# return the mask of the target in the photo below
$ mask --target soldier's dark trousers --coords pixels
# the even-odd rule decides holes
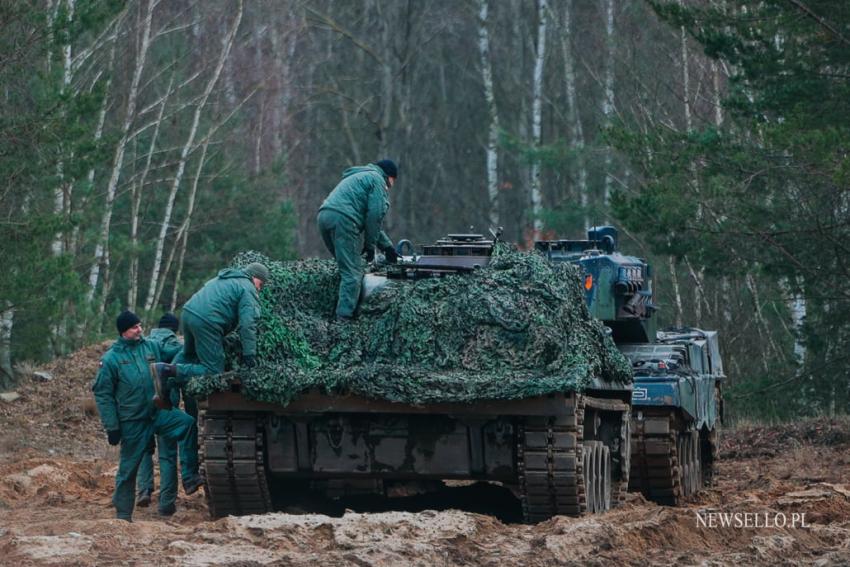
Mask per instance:
[[[362,238],[359,230],[353,221],[345,216],[330,210],[321,210],[318,215],[317,220],[321,236],[326,247],[336,260],[341,278],[336,313],[338,317],[352,317],[357,306],[364,272],[363,261],[360,255],[362,248]]]
[[[116,516],[120,519],[130,520],[135,506],[135,490],[137,473],[143,456],[147,453],[152,435],[159,435],[164,446],[182,441],[189,432],[195,420],[182,411],[175,409],[173,410],[158,410],[153,420],[129,420],[120,422],[121,436],[119,469],[116,476],[116,485],[112,501],[116,509]],[[165,494],[160,496],[160,508],[162,508],[162,500],[170,498],[172,503],[176,495],[176,481],[173,488],[174,495]],[[163,463],[161,455],[160,467],[169,465]],[[161,486],[161,493],[167,488]],[[177,464],[172,461],[172,468]]]
[[[192,376],[223,373],[225,365],[225,356],[223,346],[223,336],[221,330],[187,310],[183,315],[184,348],[176,357],[174,362],[177,366],[178,376],[176,382],[182,389]],[[180,442],[180,468],[184,485],[199,474],[197,417],[198,413],[197,402],[183,390],[183,396],[185,412],[193,418],[192,428],[188,436]]]

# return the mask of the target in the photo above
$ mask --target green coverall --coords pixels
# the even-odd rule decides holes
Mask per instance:
[[[243,356],[256,356],[256,326],[260,311],[259,296],[251,277],[237,269],[224,269],[214,278],[208,281],[201,290],[195,293],[183,307],[182,322],[184,334],[184,345],[174,362],[177,366],[178,377],[175,383],[182,388],[192,376],[207,374],[219,374],[224,371],[225,359],[222,339],[238,326]],[[181,469],[184,485],[189,478],[198,474],[198,438],[197,424],[193,422],[192,431],[180,445]],[[197,418],[197,402],[189,397],[185,397],[186,411]]]
[[[135,502],[136,475],[143,456],[148,450],[153,435],[158,435],[167,444],[172,444],[184,439],[190,430],[194,420],[181,410],[158,410],[152,403],[154,388],[148,364],[170,359],[174,354],[163,351],[159,344],[144,338],[135,341],[119,338],[101,358],[100,368],[92,385],[92,389],[103,426],[106,431],[121,430],[120,458],[113,501],[118,519],[131,520]],[[161,462],[163,483],[160,493],[159,507],[162,512],[176,497],[176,483],[170,486],[166,485],[165,479],[174,478],[177,471],[168,471],[168,466],[175,467],[173,462]]]
[[[341,277],[336,314],[340,317],[352,317],[357,306],[364,270],[361,254],[362,250],[377,247],[382,251],[394,245],[381,228],[383,220],[388,210],[387,178],[383,170],[375,164],[370,165],[349,168],[343,174],[343,178],[325,200],[319,210],[317,221],[324,244],[336,260]],[[361,247],[361,233],[363,239]]]
[[[182,345],[173,330],[166,328],[154,328],[146,338],[159,344],[164,354],[174,353],[167,359],[163,362],[171,362],[176,355],[182,350]],[[154,478],[153,455],[149,453],[144,453],[137,474],[137,493],[145,491],[152,493],[154,489]],[[158,437],[157,441],[160,465],[160,474],[163,475],[163,470],[176,472],[177,446],[173,443],[168,444]],[[193,399],[191,405],[195,408],[194,414],[190,411],[190,402],[186,400],[185,407],[188,414],[197,420],[197,404]],[[177,486],[177,477],[172,479],[162,480],[163,486]],[[181,466],[186,461],[185,456],[181,456]],[[163,461],[167,462],[163,468]]]

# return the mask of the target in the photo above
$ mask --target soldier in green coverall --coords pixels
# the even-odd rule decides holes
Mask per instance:
[[[161,381],[163,392],[179,387],[184,387],[192,376],[223,373],[225,364],[223,338],[238,327],[242,350],[242,365],[246,367],[256,366],[256,329],[260,311],[259,292],[270,276],[268,269],[260,263],[251,263],[243,269],[224,269],[193,295],[183,308],[184,347],[172,364],[154,364],[153,370]],[[193,424],[192,432],[181,444],[181,470],[185,492],[190,493],[190,482],[199,484],[197,426]],[[186,403],[187,411],[197,416],[197,405]]]
[[[382,229],[382,222],[389,208],[388,189],[394,185],[398,175],[398,168],[393,161],[386,159],[373,164],[350,168],[345,171],[341,180],[320,207],[317,221],[324,244],[336,260],[341,278],[336,312],[337,320],[348,320],[352,318],[358,302],[364,271],[361,254],[365,253],[367,262],[374,258],[374,250],[376,246],[384,253],[388,262],[394,263],[399,259],[392,242]]]
[[[160,466],[161,486],[159,499],[161,508],[168,509],[173,508],[177,490],[177,446],[173,443],[165,443],[163,439],[157,439]],[[160,344],[164,352],[178,354],[183,346],[176,334],[180,321],[171,313],[166,313],[160,319],[156,328],[151,331],[147,338]],[[150,504],[154,488],[153,454],[147,453],[143,456],[137,475],[137,495],[136,506],[145,507]],[[202,483],[199,475],[191,475],[191,470],[186,467],[187,458],[184,453],[180,459],[184,489],[187,494],[194,493]],[[184,409],[190,415],[197,420],[197,404],[194,399],[184,395]],[[175,404],[179,403],[179,392],[175,392],[178,396],[173,396]],[[165,361],[170,363],[173,358]]]
[[[157,410],[152,401],[155,390],[150,371],[150,364],[172,358],[175,353],[167,351],[157,343],[143,337],[141,322],[133,312],[125,311],[118,316],[116,324],[120,337],[101,358],[100,367],[92,386],[96,404],[110,445],[120,445],[120,459],[113,501],[118,519],[131,521],[135,500],[136,475],[143,455],[151,451],[155,434],[168,443],[175,443],[183,439],[189,433],[194,420],[181,410]],[[162,508],[162,498],[159,511],[163,515],[173,514],[173,500],[170,508]]]

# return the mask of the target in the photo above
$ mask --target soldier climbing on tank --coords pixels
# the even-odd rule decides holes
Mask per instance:
[[[166,502],[173,502],[176,497],[177,477],[177,445],[173,443],[168,444],[162,439],[157,439],[161,478],[160,499]],[[152,329],[147,339],[159,343],[164,353],[171,355],[166,358],[165,362],[171,362],[177,354],[181,351],[183,346],[176,334],[179,327],[179,320],[173,313],[165,313],[159,320],[156,328]],[[151,504],[154,487],[153,454],[147,452],[143,457],[137,475],[137,492],[136,507],[146,507]],[[194,404],[194,400],[184,397],[187,414],[197,417],[197,409],[192,410],[190,404]],[[184,468],[182,477],[186,478],[190,474],[185,468],[187,457],[182,455],[180,461]]]
[[[337,319],[343,321],[352,319],[358,302],[364,271],[361,255],[365,255],[367,262],[374,260],[374,250],[376,246],[383,252],[389,263],[395,263],[398,259],[393,243],[382,229],[382,223],[389,207],[388,191],[394,184],[398,176],[398,166],[388,158],[372,164],[349,168],[344,172],[341,180],[320,207],[317,220],[321,236],[326,247],[336,260],[341,277],[336,312]]]
[[[120,459],[112,501],[119,519],[131,521],[134,508],[137,470],[144,455],[152,451],[155,434],[165,443],[173,444],[183,440],[193,427],[194,420],[183,411],[158,409],[152,402],[155,389],[149,364],[171,359],[175,353],[144,337],[140,319],[131,311],[123,311],[115,322],[120,337],[101,358],[100,367],[92,386],[97,408],[110,445],[120,445]],[[168,498],[168,491],[163,487],[159,504],[159,514],[169,516],[175,512],[174,497]],[[163,478],[171,477],[167,470],[163,474]],[[171,493],[176,496],[176,484]]]
[[[257,365],[256,356],[257,348],[256,329],[260,311],[259,292],[270,277],[268,269],[261,263],[252,263],[242,269],[224,269],[193,295],[183,308],[184,346],[172,364],[164,363],[151,364],[151,370],[158,377],[163,403],[170,404],[169,395],[174,388],[184,388],[192,376],[223,373],[225,368],[224,337],[238,327],[242,350],[241,365],[249,368]],[[197,424],[193,423],[191,434],[182,442],[180,449],[184,491],[188,494],[194,493],[203,483],[199,473],[198,454]],[[187,412],[197,420],[197,403],[187,396],[184,401]]]

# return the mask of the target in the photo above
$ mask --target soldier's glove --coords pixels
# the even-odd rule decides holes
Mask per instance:
[[[362,253],[366,261],[366,262],[370,262],[374,261],[375,254],[374,247],[367,247],[365,248],[364,248]]]
[[[107,435],[108,443],[113,446],[118,445],[121,439],[121,430],[111,430],[107,431]]]
[[[155,435],[152,435],[148,444],[146,448],[147,452],[152,455],[156,452],[156,439]]]
[[[242,360],[242,366],[248,368],[252,368],[257,366],[257,360],[255,355],[243,355]]]
[[[382,252],[384,252],[387,263],[392,264],[398,263],[399,255],[393,247],[388,247]]]

